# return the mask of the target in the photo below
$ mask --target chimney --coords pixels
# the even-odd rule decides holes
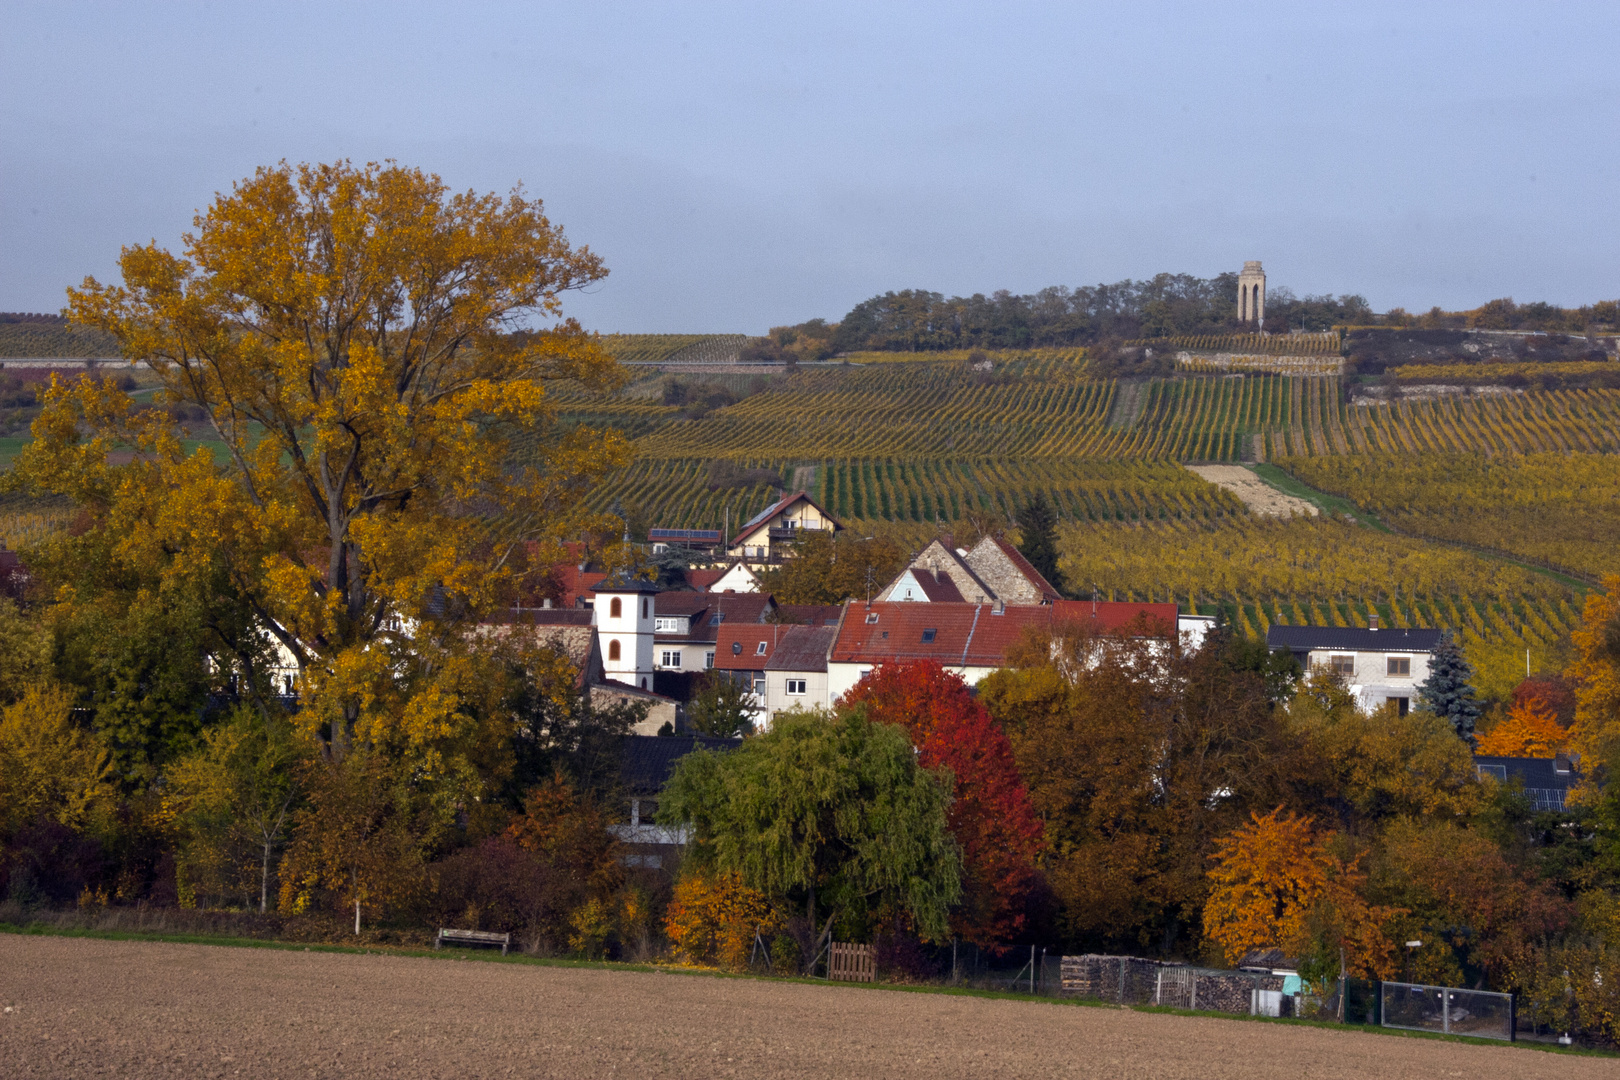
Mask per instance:
[[[1374,612],[1369,615],[1369,629],[1375,631],[1379,629],[1379,618],[1378,613]]]

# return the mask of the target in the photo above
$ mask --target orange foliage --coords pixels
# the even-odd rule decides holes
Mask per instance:
[[[1575,682],[1577,707],[1575,723],[1570,736],[1571,745],[1591,761],[1609,761],[1620,751],[1620,573],[1604,577],[1605,593],[1589,593],[1584,606],[1582,625],[1571,636],[1578,655],[1565,674]]]
[[[524,849],[542,856],[553,864],[575,872],[600,895],[606,895],[622,884],[623,874],[618,858],[620,850],[618,841],[607,831],[608,819],[594,800],[578,795],[565,777],[560,772],[550,780],[531,789],[525,802],[524,813],[514,817],[506,833]]]
[[[715,877],[691,875],[678,883],[666,912],[665,931],[673,945],[692,964],[716,963],[727,968],[741,968],[748,962],[756,933],[763,931],[768,936],[778,921],[764,894],[743,884],[740,875],[728,874]]]
[[[1539,696],[1526,696],[1511,707],[1508,717],[1479,739],[1477,751],[1481,755],[1511,757],[1550,758],[1563,749],[1567,734],[1557,721],[1556,715]]]

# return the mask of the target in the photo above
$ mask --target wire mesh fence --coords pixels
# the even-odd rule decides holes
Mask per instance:
[[[1381,985],[1381,1017],[1383,1026],[1413,1030],[1512,1040],[1515,1030],[1512,996],[1508,994],[1404,983],[1386,982]]]
[[[1284,993],[1286,977],[1266,971],[1243,971],[1207,968],[1135,957],[1091,954],[1062,957],[1059,986],[1062,994],[1127,1005],[1156,1005],[1198,1010],[1290,1017],[1297,1011],[1296,995]]]

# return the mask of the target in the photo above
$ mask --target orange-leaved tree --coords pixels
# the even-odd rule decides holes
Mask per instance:
[[[1565,729],[1558,724],[1555,712],[1539,697],[1526,697],[1512,704],[1506,717],[1477,741],[1477,752],[1482,755],[1513,757],[1550,758],[1564,748],[1568,735]]]
[[[70,293],[72,318],[114,334],[126,356],[145,361],[163,380],[158,409],[139,406],[110,381],[53,382],[17,468],[21,481],[75,498],[119,558],[147,557],[164,579],[197,577],[197,590],[247,606],[256,634],[288,652],[299,672],[299,728],[334,770],[353,757],[381,754],[388,766],[365,766],[363,777],[320,785],[332,814],[304,818],[304,828],[369,819],[370,796],[337,813],[354,792],[406,790],[377,777],[393,772],[430,797],[441,814],[475,799],[492,778],[510,716],[494,690],[501,642],[464,632],[464,623],[511,600],[526,553],[584,525],[583,495],[594,479],[629,460],[622,436],[555,425],[545,383],[565,377],[600,386],[619,379],[619,368],[573,320],[561,319],[561,297],[606,275],[598,257],[569,243],[529,197],[452,193],[440,178],[393,164],[340,164],[263,167],[198,215],[180,256],[150,244],[123,249],[120,285],[87,281]],[[264,640],[241,634],[221,663],[241,665],[242,687],[263,673]],[[305,869],[343,864],[352,843],[303,849]],[[200,417],[208,442],[188,452],[179,416]],[[369,856],[325,884],[360,895],[353,880]],[[132,460],[108,459],[118,447],[134,451]],[[414,808],[388,820],[419,821]]]
[[[1565,674],[1574,682],[1577,705],[1575,722],[1570,735],[1572,746],[1594,765],[1614,761],[1620,753],[1620,573],[1604,577],[1604,592],[1589,594],[1585,602],[1582,625],[1571,634],[1578,655]]]
[[[1252,812],[1250,821],[1217,842],[1217,849],[1209,876],[1212,889],[1203,914],[1205,933],[1220,949],[1225,963],[1236,965],[1250,949],[1278,948],[1303,962],[1314,978],[1337,973],[1341,965],[1349,974],[1372,978],[1385,977],[1391,969],[1393,948],[1381,925],[1402,913],[1401,909],[1369,905],[1363,895],[1366,878],[1356,860],[1340,861],[1330,850],[1332,834],[1318,835],[1311,819],[1277,808],[1265,815]]]
[[[964,897],[951,916],[953,930],[967,940],[991,950],[1013,939],[1025,926],[1028,895],[1039,879],[1035,864],[1042,847],[1042,827],[1017,770],[1009,738],[960,678],[932,660],[882,665],[852,688],[840,701],[840,709],[863,708],[869,719],[900,725],[908,730],[924,768],[949,767],[955,778],[954,798],[947,816],[951,833],[963,850]]]

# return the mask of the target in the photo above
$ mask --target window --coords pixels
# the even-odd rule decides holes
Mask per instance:
[[[869,613],[866,617],[865,622],[869,625],[875,624],[879,621],[879,617],[877,613]]]
[[[1410,699],[1407,697],[1397,697],[1388,699],[1397,703],[1397,708],[1398,716],[1403,717],[1407,716],[1410,710]]]
[[[767,642],[764,641],[760,641],[757,646],[756,652],[755,656],[764,656],[767,652]]]
[[[657,617],[655,621],[655,632],[662,633],[676,633],[684,631],[685,627],[681,625],[684,620],[677,617]]]
[[[707,651],[705,654],[705,669],[712,669],[714,666],[716,655],[715,651]]]
[[[786,679],[786,694],[792,696],[802,696],[806,694],[807,680],[801,679]]]
[[[620,598],[616,597],[611,599],[609,616],[616,619],[622,617],[622,603]]]
[[[935,641],[937,630],[934,628],[923,629],[921,639],[923,643],[932,643]]]
[[[1347,676],[1354,676],[1355,667],[1353,655],[1331,655],[1329,667],[1336,673]]]
[[[611,661],[619,661],[621,658],[621,647],[619,639],[611,639],[609,645],[608,659]]]
[[[680,669],[682,665],[682,655],[680,650],[663,650],[661,656],[661,666],[674,669]]]
[[[724,612],[715,612],[710,619],[710,626],[716,626],[722,624],[724,621]]]
[[[641,618],[645,619],[650,615],[649,600],[644,597],[641,603]]]
[[[1387,675],[1394,676],[1409,677],[1411,673],[1410,668],[1410,657],[1387,657]]]
[[[753,682],[753,693],[763,696],[766,691],[766,682],[764,676],[757,676]]]
[[[742,646],[740,641],[734,641],[731,646],[731,651],[734,656],[742,654]]]

